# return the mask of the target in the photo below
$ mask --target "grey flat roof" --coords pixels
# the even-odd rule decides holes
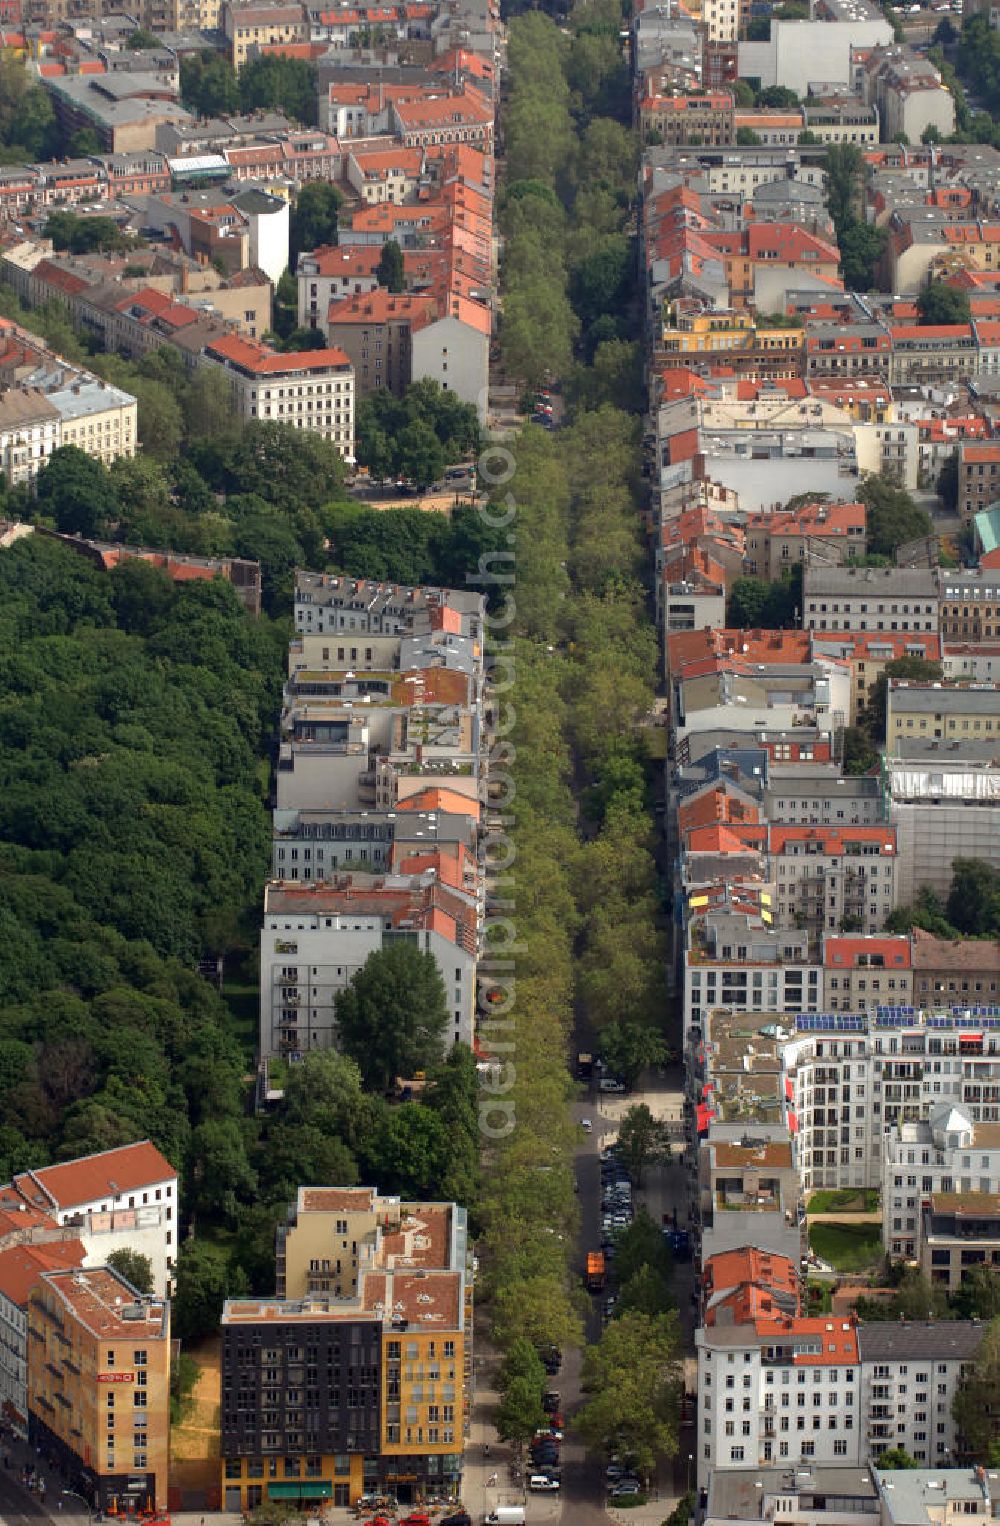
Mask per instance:
[[[858,568],[807,566],[804,572],[804,595],[809,596],[830,596],[937,597],[939,584],[937,570],[886,568]]]
[[[878,798],[881,792],[880,782],[876,777],[853,776],[839,776],[831,772],[817,774],[816,767],[805,767],[800,770],[793,767],[787,769],[771,764],[767,787],[768,795],[781,794],[812,798],[821,797],[841,800],[855,797]]]
[[[930,1320],[913,1322],[887,1321],[864,1322],[858,1328],[859,1351],[861,1362],[904,1360],[947,1360],[970,1361],[975,1357],[987,1326],[981,1321]]]
[[[934,761],[959,766],[971,763],[988,764],[1000,759],[1000,744],[997,740],[935,739],[924,737],[912,737],[903,735],[895,741],[894,759],[890,759],[890,766],[895,760]]]
[[[759,1250],[784,1255],[798,1265],[802,1247],[798,1225],[786,1223],[784,1213],[780,1211],[765,1212],[717,1211],[711,1228],[704,1228],[702,1239],[702,1259],[723,1252],[737,1250],[749,1244]],[[737,1345],[747,1344],[750,1331],[746,1325],[731,1327]],[[719,1341],[716,1336],[728,1334],[725,1328],[712,1327],[707,1331],[710,1345],[727,1344],[726,1340]],[[748,1119],[742,1127],[749,1133],[764,1125]]]
[[[898,695],[898,708],[911,712],[935,713],[944,712],[972,715],[995,714],[1000,712],[1000,687],[980,684],[954,687],[943,684],[927,686],[910,684],[897,680],[889,680],[889,702],[892,706]]]
[[[832,1497],[839,1501],[854,1499],[872,1501],[876,1492],[870,1470],[856,1466],[802,1466],[793,1470],[789,1468],[743,1469],[713,1469],[710,1481],[705,1515],[707,1519],[734,1520],[761,1520],[763,1497],[767,1495],[796,1493]]]
[[[988,1520],[992,1515],[991,1497],[995,1499],[1000,1479],[1000,1474],[991,1470],[981,1482],[973,1468],[883,1470],[873,1468],[885,1513],[883,1517],[899,1526],[930,1526],[931,1521],[940,1521],[945,1501],[978,1501],[985,1505],[983,1513]]]

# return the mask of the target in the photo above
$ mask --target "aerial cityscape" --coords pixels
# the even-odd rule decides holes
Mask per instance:
[[[1000,1519],[1000,8],[983,0],[111,0],[0,0],[0,1526],[93,1525],[112,1517],[173,1526],[946,1526]]]

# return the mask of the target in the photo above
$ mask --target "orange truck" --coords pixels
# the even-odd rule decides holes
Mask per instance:
[[[605,1286],[605,1258],[602,1251],[592,1251],[587,1254],[586,1267],[586,1285],[589,1292],[600,1292]]]

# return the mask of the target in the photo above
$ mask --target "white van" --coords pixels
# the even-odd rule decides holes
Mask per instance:
[[[485,1526],[525,1526],[525,1506],[497,1506],[493,1512],[485,1516]]]

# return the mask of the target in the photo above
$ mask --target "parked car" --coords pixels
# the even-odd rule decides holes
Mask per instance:
[[[557,1346],[551,1345],[539,1347],[539,1355],[548,1375],[555,1375],[560,1369],[562,1358],[561,1350]]]
[[[593,1124],[591,1119],[587,1118],[582,1118],[580,1121],[580,1126],[584,1133],[588,1134],[592,1133]]]
[[[619,1079],[612,1077],[603,1077],[599,1084],[599,1091],[606,1093],[625,1093],[627,1089],[624,1083]]]
[[[622,1478],[614,1487],[611,1492],[612,1499],[634,1497],[641,1493],[641,1486],[639,1481],[633,1478]]]
[[[546,1474],[535,1473],[530,1476],[528,1487],[531,1492],[551,1492],[560,1490],[560,1484],[558,1480],[550,1477]]]
[[[547,1414],[551,1414],[557,1411],[561,1408],[561,1396],[559,1392],[554,1390],[545,1391],[542,1402],[543,1411]]]

